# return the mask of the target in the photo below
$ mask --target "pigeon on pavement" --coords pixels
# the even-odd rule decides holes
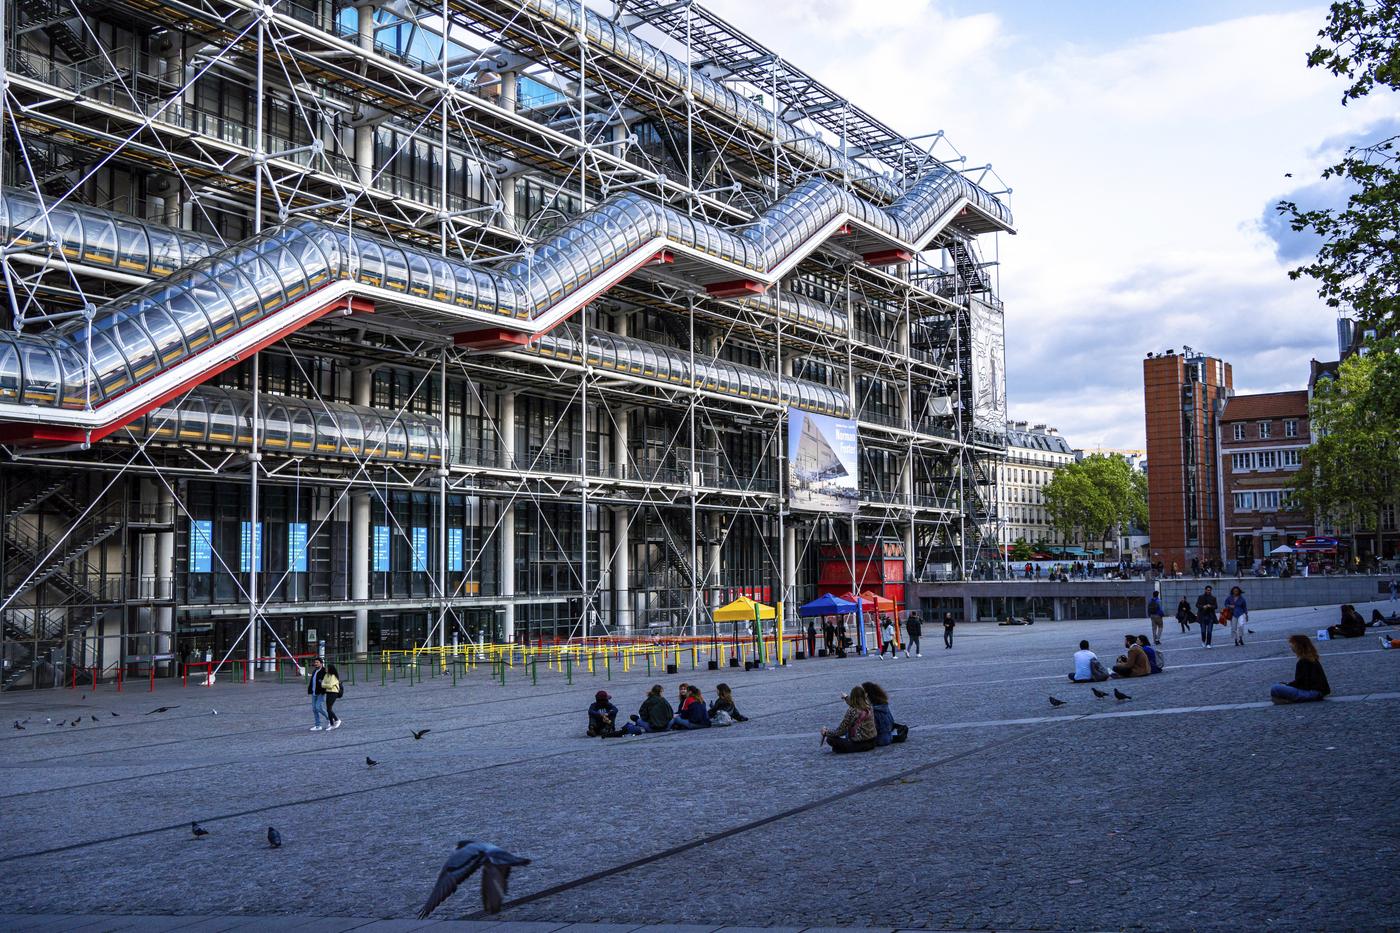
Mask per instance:
[[[91,715],[90,718],[93,722],[97,722],[99,720],[98,719],[95,715]]]
[[[1067,701],[1060,700],[1050,695],[1049,700],[1052,707],[1058,707],[1066,704]]]
[[[282,845],[282,838],[279,832],[273,827],[269,825],[267,832],[267,840],[271,848],[280,848]]]
[[[507,888],[511,867],[529,865],[530,859],[516,856],[494,845],[466,840],[457,842],[456,850],[444,863],[433,889],[418,915],[418,919],[426,919],[434,909],[455,892],[460,885],[478,869],[482,869],[481,889],[483,908],[489,914],[499,913]]]
[[[148,712],[146,715],[164,713],[180,707],[176,706],[162,706]]]
[[[1109,694],[1096,688],[1091,687],[1092,693],[1098,698],[1107,698]]]
[[[430,728],[416,731],[411,730],[411,734],[415,740],[421,740],[423,736],[432,731]]]
[[[1124,701],[1131,700],[1132,697],[1115,688],[1113,692],[1114,698],[1118,701]]]
[[[378,761],[366,755],[365,762],[368,767],[372,767],[378,764]]]
[[[190,825],[193,836],[197,838],[209,835],[209,832],[201,827],[196,821],[191,821]]]
[[[114,718],[119,716],[120,714],[114,711],[112,711],[110,715]]]
[[[14,726],[14,730],[25,731],[23,724],[22,726],[19,721],[15,721]]]

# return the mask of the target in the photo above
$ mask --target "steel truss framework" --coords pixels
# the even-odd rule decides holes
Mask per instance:
[[[993,558],[990,464],[1005,441],[977,411],[972,309],[999,311],[992,266],[978,260],[974,237],[1011,229],[1005,187],[987,165],[972,170],[942,132],[906,138],[695,3],[626,0],[600,12],[563,0],[343,3],[339,0],[15,0],[3,14],[3,266],[8,337],[0,337],[0,594],[6,687],[51,685],[78,669],[159,664],[193,650],[257,658],[315,647],[354,652],[427,642],[707,630],[709,609],[743,591],[792,605],[815,595],[818,549],[839,545],[856,580],[868,545],[899,542],[910,579],[962,572]],[[785,496],[786,413],[792,405],[854,418],[861,433],[860,508],[853,518],[792,511]],[[578,273],[562,286],[568,322],[543,335],[482,310],[454,327],[440,269],[455,262],[459,309],[467,280],[518,271],[530,289],[562,266]],[[572,265],[567,253],[591,229],[621,235],[591,217],[635,197],[668,210],[679,233],[617,268]],[[335,297],[295,239],[305,220],[352,243]],[[773,275],[725,264],[723,243],[780,242],[802,242]],[[206,284],[251,283],[247,306],[227,301],[234,338],[221,334]],[[112,397],[132,410],[98,431],[91,415]],[[820,198],[849,206],[823,227],[812,218]],[[198,364],[197,379],[159,383],[184,360]],[[401,284],[390,259],[391,243],[406,248]],[[178,289],[199,297],[176,313]],[[263,267],[281,305],[258,284]]]

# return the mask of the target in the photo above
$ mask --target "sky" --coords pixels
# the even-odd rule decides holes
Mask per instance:
[[[994,259],[1006,310],[1008,397],[1011,418],[1057,426],[1074,447],[1144,447],[1142,360],[1147,352],[1189,346],[1232,363],[1237,393],[1303,388],[1310,358],[1336,359],[1336,322],[1309,281],[1290,281],[1286,272],[1309,254],[1310,244],[1278,220],[1272,206],[1283,197],[1316,204],[1334,203],[1341,193],[1317,182],[1319,173],[1348,141],[1374,136],[1392,101],[1374,99],[1341,107],[1342,81],[1304,64],[1327,14],[1325,5],[1300,6],[1281,0],[1178,0],[1172,4],[988,0],[706,0],[705,5],[907,136],[942,130],[973,167],[989,163],[1010,187],[1018,234],[982,239],[983,259]]]

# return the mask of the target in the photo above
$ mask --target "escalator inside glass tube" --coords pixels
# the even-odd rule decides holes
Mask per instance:
[[[886,210],[818,178],[796,187],[740,233],[716,227],[631,192],[607,199],[505,266],[464,263],[310,219],[278,226],[217,251],[211,239],[126,220],[106,212],[64,205],[44,211],[35,197],[5,191],[1,216],[6,244],[58,251],[66,261],[164,276],[100,307],[90,326],[78,319],[40,333],[0,335],[0,422],[70,427],[75,439],[93,440],[332,310],[354,311],[354,295],[388,308],[403,304],[430,313],[443,329],[467,334],[498,324],[524,337],[548,331],[606,288],[651,260],[662,249],[685,257],[684,273],[703,284],[738,274],[765,288],[789,265],[811,251],[838,225],[859,224],[869,237],[910,248],[938,232],[913,225],[947,224],[947,211],[965,198],[960,177],[940,165]],[[812,302],[778,302],[778,308],[833,326],[841,319],[812,312]]]

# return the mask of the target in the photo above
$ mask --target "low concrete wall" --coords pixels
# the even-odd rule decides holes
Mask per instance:
[[[1246,577],[1241,578],[1223,577],[1216,579],[1173,579],[1160,581],[1159,588],[1169,616],[1174,613],[1177,602],[1184,596],[1193,604],[1208,583],[1221,603],[1234,585],[1243,589],[1249,609],[1265,609],[1336,605],[1368,602],[1388,597],[1388,577],[1361,575],[1342,576],[1292,577],[1287,579]]]
[[[1156,584],[1169,617],[1174,614],[1177,602],[1184,596],[1192,605],[1208,584],[1222,604],[1232,586],[1241,586],[1250,608],[1255,610],[1368,602],[1388,598],[1389,576],[1350,575],[1288,578],[1229,577],[1115,581],[1097,580],[1054,583],[1047,581],[959,581],[907,584],[906,593],[909,608],[922,608],[922,598],[957,600],[961,605],[960,620],[976,621],[975,601],[1007,598],[1034,599],[1053,607],[1053,618],[1080,618],[1103,617],[1092,608],[1111,601],[1116,618],[1129,606],[1133,617],[1139,616],[1137,601],[1148,598]]]

